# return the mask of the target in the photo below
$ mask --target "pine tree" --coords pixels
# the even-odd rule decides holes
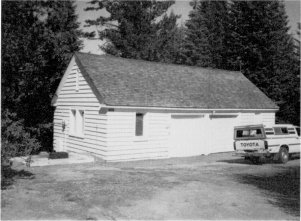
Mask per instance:
[[[301,24],[299,21],[297,24],[297,29],[296,33],[297,35],[295,39],[294,37],[295,49],[295,54],[297,58],[297,60],[301,61],[300,60],[300,56],[301,44]]]
[[[295,119],[299,119],[297,110],[291,106],[288,101],[289,96],[299,97],[296,88],[299,92],[299,86],[295,84],[296,80],[296,65],[294,53],[294,48],[291,36],[288,33],[288,23],[287,16],[285,12],[284,3],[281,1],[233,1],[230,12],[231,24],[228,28],[227,47],[228,68],[231,69],[241,70],[246,77],[248,78],[268,96],[278,104],[280,109],[277,115],[277,121],[297,123]]]
[[[204,20],[209,33],[208,37],[210,56],[211,54],[211,67],[215,68],[226,69],[226,60],[227,58],[225,54],[226,36],[226,31],[228,23],[228,5],[227,1],[212,1],[203,1],[200,6],[204,8],[203,10],[204,16],[203,14]]]
[[[186,45],[186,49],[187,63],[191,65],[207,66],[215,68],[226,68],[225,44],[226,38],[225,30],[227,26],[228,10],[228,5],[227,1],[213,1],[209,0],[203,1],[199,1],[193,0],[191,4],[193,8],[189,16],[190,18],[186,24],[187,28]]]
[[[163,42],[168,42],[175,28],[177,16],[173,14],[169,16],[164,15],[169,7],[175,2],[173,1],[138,0],[137,1],[99,0],[94,0],[89,3],[93,5],[85,10],[95,10],[106,9],[110,14],[109,18],[101,16],[95,20],[88,20],[86,21],[88,25],[97,25],[105,28],[99,32],[100,39],[106,39],[106,44],[101,47],[106,53],[127,58],[131,58],[158,61],[160,60],[169,62],[173,58],[170,58],[169,52],[165,51],[166,47],[160,48]],[[167,33],[161,28],[165,27],[172,32],[171,33]]]
[[[181,49],[180,45],[182,40],[181,30],[177,25],[177,19],[181,16],[175,15],[172,11],[169,15],[165,14],[160,22],[159,21],[157,25],[156,38],[152,40],[154,42],[153,46],[154,50],[154,57],[150,60],[157,61],[168,63],[176,63],[178,58],[178,54],[180,53]]]
[[[81,33],[78,29],[79,25],[75,13],[75,6],[73,1],[4,1],[2,4],[2,110],[8,109],[10,113],[16,113],[16,118],[22,121],[26,130],[37,135],[43,146],[50,147],[52,143],[51,138],[52,137],[51,126],[53,115],[53,108],[50,106],[52,97],[55,91],[72,54],[74,52],[79,50],[81,43],[78,38]]]
[[[193,8],[189,15],[189,19],[186,23],[186,31],[185,44],[184,49],[185,63],[189,65],[193,65],[205,67],[212,66],[212,57],[210,52],[209,37],[209,31],[207,26],[205,22],[204,16],[206,8],[202,2],[197,2],[195,1],[191,3]]]

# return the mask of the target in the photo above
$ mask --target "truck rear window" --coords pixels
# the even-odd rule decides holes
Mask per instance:
[[[271,128],[265,128],[265,134],[268,135],[274,135],[274,130]]]
[[[261,128],[247,128],[245,129],[237,129],[236,132],[236,138],[264,138],[263,132]]]
[[[283,135],[288,134],[288,129],[285,127],[274,127],[275,134],[278,135]]]

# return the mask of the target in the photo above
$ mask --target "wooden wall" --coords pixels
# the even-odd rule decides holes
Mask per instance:
[[[108,135],[107,139],[108,151],[106,158],[106,160],[112,161],[117,160],[134,160],[139,159],[160,158],[164,158],[168,157],[169,131],[168,127],[169,123],[170,115],[165,113],[147,113],[144,117],[144,136],[135,136],[135,120],[136,112],[107,112],[107,129]]]
[[[104,114],[99,114],[99,102],[80,72],[76,64],[74,64],[70,72],[67,77],[56,102],[56,109],[54,115],[54,150],[64,150],[68,151],[81,152],[83,151],[93,153],[103,158],[105,156],[107,131],[106,127],[107,121],[107,116]],[[77,109],[84,110],[85,123],[84,124],[84,137],[71,136],[69,133],[70,129],[70,109]],[[66,125],[65,131],[62,131],[62,122],[65,121]],[[76,90],[77,76],[76,76],[78,72],[78,91]]]
[[[77,65],[74,64],[67,76],[56,101],[56,109],[54,115],[54,149],[58,151],[62,150],[66,151],[83,152],[92,153],[108,161],[114,161],[163,158],[169,157],[168,152],[170,145],[170,135],[171,113],[151,111],[153,112],[146,112],[144,119],[144,137],[139,137],[135,136],[135,118],[136,114],[135,110],[125,111],[111,111],[104,113],[100,113],[100,105],[96,97],[80,72]],[[231,114],[237,114],[238,118],[236,122],[241,125],[250,124],[275,124],[275,112],[266,112],[260,113],[248,112],[238,113],[234,112]],[[85,115],[84,132],[83,137],[74,136],[69,134],[70,128],[70,113],[71,109],[75,109],[84,110]],[[64,132],[61,128],[64,121],[66,125]],[[78,91],[77,88],[77,81],[78,83]]]
[[[240,125],[258,124],[263,124],[268,125],[275,124],[275,113],[273,112],[266,112],[258,113],[251,112],[247,113],[241,113],[240,116]]]

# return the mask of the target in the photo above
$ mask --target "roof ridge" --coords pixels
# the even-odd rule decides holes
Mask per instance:
[[[228,70],[224,69],[215,68],[209,67],[202,67],[182,64],[168,63],[160,61],[151,61],[140,59],[128,58],[118,57],[113,55],[107,54],[100,54],[102,55],[97,54],[93,54],[85,52],[75,52],[76,55],[77,53],[81,54],[96,57],[109,57],[120,60],[126,60],[138,62],[147,63],[151,63],[160,64],[168,66],[179,67],[184,67],[193,69],[208,70],[220,71],[228,73],[238,73],[242,75],[243,75],[241,71]]]

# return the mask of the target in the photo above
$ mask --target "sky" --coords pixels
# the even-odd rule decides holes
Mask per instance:
[[[81,28],[86,31],[97,31],[97,27],[84,27],[85,23],[84,21],[88,19],[95,19],[101,15],[105,16],[109,14],[105,10],[97,11],[83,11],[88,6],[87,1],[80,0],[76,0],[77,7],[76,12],[78,15],[78,19],[81,25]],[[290,29],[290,33],[296,35],[297,26],[297,22],[300,22],[300,0],[285,0],[286,14],[287,12],[289,23]],[[189,4],[190,0],[176,0],[175,4],[171,6],[167,12],[168,13],[173,10],[175,14],[181,15],[181,17],[178,21],[178,24],[185,24],[185,22],[188,18],[189,11],[191,10],[191,6]],[[81,52],[89,52],[95,54],[103,54],[103,52],[99,49],[99,45],[103,44],[105,42],[97,39],[93,40],[83,39],[84,47]]]

